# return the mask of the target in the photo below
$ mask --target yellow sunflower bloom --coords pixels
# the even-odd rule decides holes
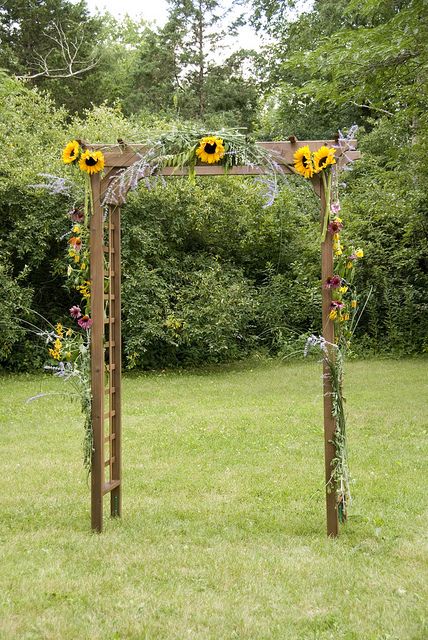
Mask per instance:
[[[65,164],[70,164],[75,162],[78,160],[80,149],[79,143],[75,139],[67,144],[62,153],[62,159]]]
[[[313,163],[312,154],[308,145],[301,147],[294,153],[294,167],[297,172],[303,176],[308,179],[313,177],[314,171],[314,167]]]
[[[81,170],[86,172],[90,175],[98,173],[103,169],[105,164],[103,152],[99,151],[95,151],[87,150],[81,156],[79,162],[79,167]]]
[[[196,154],[199,159],[204,163],[213,164],[219,162],[223,157],[225,153],[225,148],[222,139],[215,136],[206,136],[199,141],[199,146],[196,150]]]
[[[328,148],[327,146],[322,146],[319,150],[314,153],[314,172],[319,173],[330,165],[336,164],[335,153],[336,149],[332,148]]]

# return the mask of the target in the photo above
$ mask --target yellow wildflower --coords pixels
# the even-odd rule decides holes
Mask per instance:
[[[81,170],[86,172],[91,175],[95,174],[101,171],[104,167],[105,162],[103,153],[100,151],[95,151],[87,150],[80,156],[79,166]]]
[[[329,166],[336,163],[335,157],[335,148],[329,148],[323,145],[319,150],[314,153],[314,172],[318,173]]]
[[[343,286],[339,288],[339,292],[342,294],[345,294],[348,290],[348,286]]]
[[[80,150],[79,144],[75,139],[67,144],[62,153],[62,159],[65,164],[71,164],[75,162],[78,158]]]
[[[363,258],[364,256],[364,251],[360,248],[359,248],[355,251],[355,255],[358,257],[356,258]]]
[[[313,157],[310,149],[308,145],[299,148],[294,154],[294,167],[297,172],[303,176],[308,179],[313,177],[314,172]]]
[[[196,150],[196,155],[201,161],[205,163],[212,164],[219,162],[223,158],[225,154],[225,149],[223,141],[221,138],[214,136],[206,136],[201,139],[198,147]]]
[[[332,320],[336,320],[337,318],[338,313],[336,309],[332,309],[329,313],[329,319]]]
[[[356,309],[357,305],[357,300],[355,299],[354,298],[351,302],[351,307],[352,309]]]
[[[348,261],[346,265],[346,268],[349,269],[349,270],[353,268],[353,263],[352,261]]]

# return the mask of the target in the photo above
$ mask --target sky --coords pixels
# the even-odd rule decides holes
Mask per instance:
[[[161,27],[165,24],[167,17],[167,9],[168,5],[166,0],[86,0],[87,5],[91,13],[107,11],[117,18],[123,17],[126,13],[132,18],[136,18],[141,17],[149,21],[154,22]],[[255,49],[259,49],[261,42],[253,30],[248,27],[242,27],[239,32],[238,37],[229,43],[227,54],[231,54],[235,50],[242,48]],[[223,4],[227,6],[227,0]]]
[[[127,12],[133,18],[142,17],[147,20],[156,22],[160,27],[165,23],[167,12],[167,2],[164,0],[86,0],[89,10],[93,13],[98,9],[101,11],[107,10],[113,15],[118,18],[123,17]]]

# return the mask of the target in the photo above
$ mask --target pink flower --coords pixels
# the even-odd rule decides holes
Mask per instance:
[[[325,289],[336,289],[340,287],[343,280],[339,277],[341,276],[333,275],[332,277],[328,277],[324,285]]]
[[[335,310],[344,308],[344,303],[340,301],[336,300],[333,300],[330,305],[330,310],[337,309]]]
[[[78,208],[75,208],[68,212],[68,214],[73,222],[83,222],[84,220],[84,212]]]
[[[330,207],[331,211],[333,214],[337,214],[341,209],[340,204],[339,202],[334,202],[336,203],[332,203]]]
[[[89,329],[92,325],[93,324],[93,320],[87,315],[83,315],[78,321],[78,324],[81,328],[85,329]]]
[[[71,307],[69,311],[71,317],[75,319],[77,319],[81,317],[82,313],[80,307],[76,305],[75,305]]]
[[[335,219],[329,223],[328,228],[329,232],[333,234],[339,233],[343,228],[343,223],[338,221],[339,220]]]

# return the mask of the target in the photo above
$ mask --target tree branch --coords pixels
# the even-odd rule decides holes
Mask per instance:
[[[19,79],[24,80],[30,80],[41,77],[52,78],[67,78],[80,76],[97,66],[100,61],[100,57],[97,58],[93,57],[79,60],[79,53],[84,42],[84,36],[77,37],[73,40],[68,38],[61,24],[54,22],[52,25],[54,29],[54,33],[49,33],[45,28],[44,33],[47,38],[53,41],[54,45],[44,57],[36,51],[34,55],[36,66],[34,72],[15,76]],[[59,52],[63,61],[63,66],[58,68],[52,68],[49,64],[49,59],[54,52]]]
[[[351,104],[358,107],[380,112],[390,116],[393,116],[394,114],[384,109],[372,106],[371,102],[369,101],[368,100],[369,104],[359,104],[353,101],[350,101],[350,105]]]

